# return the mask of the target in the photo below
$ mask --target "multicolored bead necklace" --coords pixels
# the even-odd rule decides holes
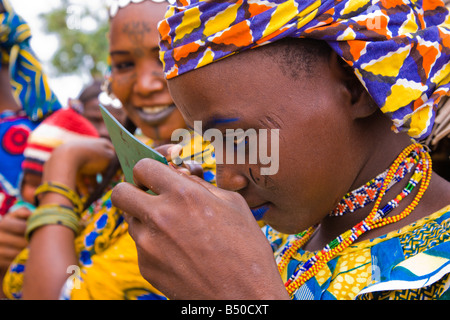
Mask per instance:
[[[382,184],[385,179],[389,169],[388,169],[364,185],[346,194],[336,207],[330,214],[332,216],[341,216],[347,213],[356,211],[356,210],[365,206],[375,200],[381,188]],[[402,180],[406,175],[410,173],[412,169],[419,162],[419,157],[415,149],[410,154],[400,165],[398,169],[395,173],[392,181],[389,185],[386,192],[396,183]]]
[[[332,241],[295,271],[285,284],[288,293],[292,296],[298,288],[315,275],[324,265],[335,257],[339,253],[356,241],[361,235],[368,231],[402,220],[412,212],[419,202],[429,184],[432,171],[431,158],[422,145],[415,143],[404,149],[387,171],[378,193],[374,206],[368,216],[362,221],[349,230],[342,234]],[[400,167],[411,162],[414,157],[413,163],[417,164],[415,171],[404,189],[393,199],[386,204],[383,208],[379,209],[380,204],[385,194],[395,180]],[[283,251],[279,256],[278,263],[278,268],[281,274],[287,266],[292,257],[310,238],[316,227],[312,227],[307,230],[297,235],[294,241],[287,245]],[[386,217],[405,197],[409,195],[420,182],[420,186],[417,194],[409,206],[399,214],[391,217]]]

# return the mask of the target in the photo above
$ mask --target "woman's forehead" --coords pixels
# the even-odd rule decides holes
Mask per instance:
[[[292,78],[285,68],[280,67],[280,60],[283,59],[282,55],[267,54],[267,51],[276,52],[276,47],[269,46],[250,50],[195,70],[186,73],[168,80],[170,89],[176,100],[178,95],[193,96],[198,100],[202,100],[208,103],[210,98],[215,97],[226,99],[236,98],[243,99],[251,94],[267,96],[279,96],[280,90],[285,91],[291,90],[292,94],[304,87],[308,87],[315,83],[322,83],[324,79],[328,79],[330,72],[328,61],[324,59],[317,59],[313,67],[314,73],[306,68],[296,68],[296,80]],[[285,64],[289,66],[289,60]]]
[[[126,32],[132,29],[137,29],[142,31],[158,33],[157,28],[157,24],[164,17],[165,8],[163,5],[154,3],[150,1],[145,1],[138,4],[132,4],[120,9],[115,17],[111,19],[110,26],[112,31],[119,32]]]

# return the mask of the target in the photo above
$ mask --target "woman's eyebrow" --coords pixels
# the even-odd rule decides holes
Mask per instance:
[[[116,51],[112,51],[108,54],[110,54],[110,56],[117,55],[126,55],[130,54],[130,52],[123,50],[114,50]]]

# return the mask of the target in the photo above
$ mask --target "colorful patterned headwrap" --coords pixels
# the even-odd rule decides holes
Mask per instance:
[[[43,73],[41,65],[30,46],[31,33],[28,24],[19,16],[14,12],[10,4],[5,0],[0,1],[4,5],[6,12],[0,14],[0,46],[1,62],[4,64],[9,64],[11,83],[15,98],[18,100],[29,118],[34,121],[42,120],[47,115],[56,110],[61,109],[61,105],[52,91],[49,86],[46,75]]]
[[[177,6],[169,6],[165,19],[158,25],[161,36],[161,57],[166,75],[169,79],[242,51],[271,43],[286,37],[301,38],[312,38],[326,41],[351,67],[382,111],[393,120],[395,131],[405,131],[411,136],[418,139],[426,137],[432,129],[436,109],[442,97],[449,94],[450,84],[450,13],[440,0],[276,0],[234,0],[228,1],[180,0]]]

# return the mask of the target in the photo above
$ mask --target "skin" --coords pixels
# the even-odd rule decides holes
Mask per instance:
[[[172,299],[289,299],[278,272],[271,249],[256,224],[249,209],[267,203],[270,208],[264,216],[264,221],[283,233],[296,233],[320,222],[320,227],[303,249],[318,250],[341,233],[349,229],[369,214],[370,206],[356,213],[336,218],[327,217],[329,213],[346,193],[362,185],[386,169],[411,140],[404,134],[394,134],[391,130],[391,122],[375,107],[364,89],[345,71],[334,53],[317,59],[314,69],[322,72],[310,73],[300,69],[296,79],[288,77],[265,50],[277,50],[276,45],[268,45],[261,48],[244,52],[169,80],[170,93],[190,127],[196,119],[208,124],[213,119],[239,118],[239,121],[214,126],[220,130],[243,128],[267,129],[280,128],[280,170],[274,176],[257,176],[261,165],[218,165],[216,178],[219,189],[205,184],[192,177],[184,176],[151,160],[141,160],[134,169],[134,179],[140,188],[126,183],[119,184],[113,191],[112,203],[126,212],[130,233],[136,242],[141,272],[145,278]],[[409,217],[397,223],[366,233],[360,240],[377,237],[437,211],[450,203],[450,184],[434,174],[431,183],[420,203]],[[389,193],[382,205],[399,193],[403,185],[397,184]],[[415,195],[417,189],[391,215],[399,214]],[[150,196],[139,189],[152,188],[159,196]],[[300,46],[299,50],[308,50],[308,45]],[[160,174],[149,174],[157,170]],[[166,262],[176,260],[177,264]]]
[[[157,3],[146,1],[139,4],[133,4],[121,9],[111,22],[110,40],[112,64],[112,77],[111,81],[113,94],[121,101],[125,113],[144,134],[159,144],[170,141],[171,133],[174,129],[186,127],[180,112],[175,110],[163,121],[152,126],[139,111],[142,106],[173,105],[168,89],[167,84],[162,76],[162,68],[158,56],[158,34],[156,28],[157,22],[162,19],[166,7],[166,3]],[[75,235],[70,229],[56,225],[40,227],[32,234],[29,247],[30,253],[24,277],[23,299],[58,299],[63,284],[70,275],[66,272],[69,266],[78,264],[74,246]],[[113,156],[113,148],[111,142],[104,138],[76,143],[67,143],[55,149],[45,165],[43,181],[56,181],[74,189],[79,175],[91,176],[104,170]],[[58,194],[46,193],[40,197],[40,204],[55,203],[68,206],[72,206],[68,200]],[[168,154],[168,146],[163,146],[157,150],[164,155]],[[178,171],[186,173],[190,172],[185,169]]]
[[[22,182],[21,193],[22,199],[26,202],[32,204],[34,204],[34,195],[36,190],[42,182],[42,175],[40,174],[29,172],[25,172],[23,176]]]
[[[148,137],[155,140],[157,144],[170,143],[172,132],[176,129],[185,127],[183,117],[175,106],[168,116],[155,122],[142,114],[144,107],[149,107],[173,105],[162,70],[162,65],[159,59],[159,36],[156,26],[164,15],[166,7],[166,3],[154,4],[148,0],[138,5],[133,4],[118,12],[112,21],[110,36],[110,51],[112,70],[111,88],[115,96],[121,101],[128,116],[142,131]]]
[[[58,225],[47,225],[36,230],[32,235],[29,246],[29,258],[24,275],[23,299],[57,299],[63,284],[68,277],[67,268],[72,265],[77,265],[77,258],[74,245],[75,235],[72,230]],[[78,174],[93,175],[106,169],[110,161],[114,156],[114,150],[111,142],[105,139],[87,139],[64,144],[54,150],[49,160],[45,163],[44,168],[43,182],[50,181],[55,181],[63,184],[75,191],[76,183]],[[64,206],[73,207],[72,203],[66,198],[58,194],[52,193],[45,193],[40,198],[40,205],[57,203]],[[73,150],[78,150],[75,157]]]
[[[0,106],[0,112],[7,111],[19,111],[20,107],[17,103],[12,94],[10,81],[9,70],[9,66],[2,63],[0,71],[0,95],[2,98],[2,102]],[[0,6],[0,13],[6,12],[6,10],[2,3]]]
[[[83,116],[87,118],[94,126],[97,130],[100,136],[100,137],[109,139],[109,134],[103,119],[99,106],[99,98],[94,98],[87,101],[84,105],[84,109]],[[121,123],[125,123],[125,113],[121,109],[117,109],[113,107],[109,106],[105,106],[110,113]]]
[[[10,81],[9,70],[9,66],[2,64],[0,70],[0,95],[2,98],[2,102],[0,106],[0,113],[6,111],[18,111],[22,108],[18,104],[14,97],[12,93]]]
[[[3,278],[8,269],[9,266],[16,256],[26,247],[27,243],[24,236],[26,228],[26,220],[32,214],[27,208],[21,208],[13,212],[6,214],[0,222],[0,288],[2,288]],[[5,298],[2,290],[0,290],[0,298]]]

